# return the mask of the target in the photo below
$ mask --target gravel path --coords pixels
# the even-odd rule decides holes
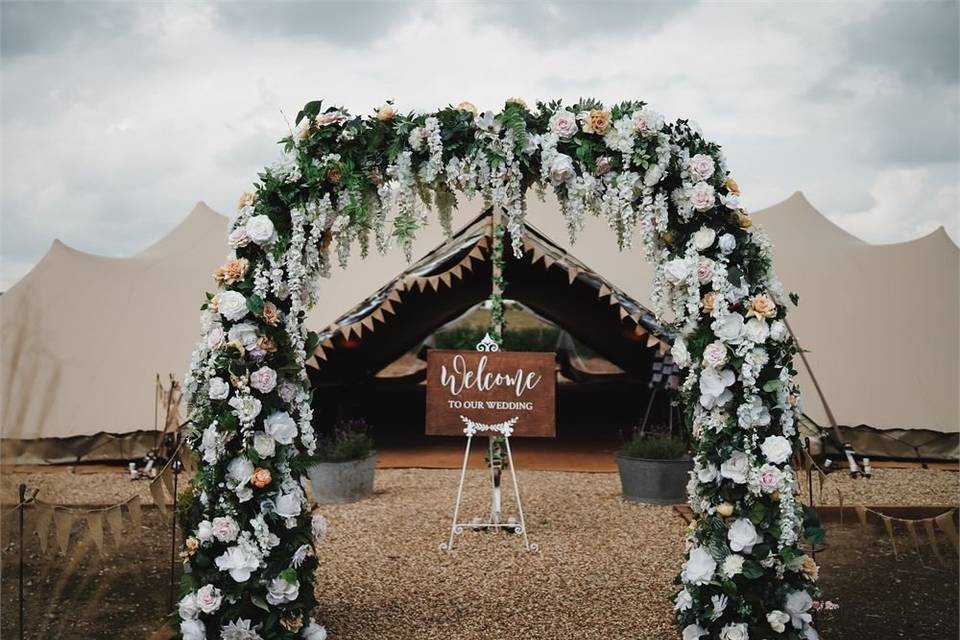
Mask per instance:
[[[352,505],[320,507],[331,523],[328,538],[319,551],[318,614],[336,638],[464,639],[496,637],[561,638],[664,638],[675,634],[669,598],[673,591],[672,581],[681,561],[684,523],[669,507],[642,506],[622,501],[617,474],[579,474],[555,472],[519,472],[531,542],[541,545],[538,554],[524,553],[519,536],[468,532],[456,539],[453,553],[440,552],[437,545],[447,538],[458,472],[439,470],[387,470],[378,472],[375,497]],[[488,509],[483,473],[470,473],[464,510],[466,521]]]
[[[819,481],[815,471],[813,479],[815,504],[839,505],[837,489],[843,494],[843,504],[848,505],[885,506],[892,505],[960,505],[960,474],[952,471],[932,469],[874,469],[871,478],[852,478],[849,473],[840,470],[829,474],[824,478],[822,500],[819,494]],[[806,475],[801,473],[802,497],[806,502],[807,494]]]

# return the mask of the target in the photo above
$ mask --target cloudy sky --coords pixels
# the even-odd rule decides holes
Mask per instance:
[[[498,108],[505,97],[643,99],[670,118],[691,117],[723,145],[751,209],[777,203],[798,189],[836,223],[870,242],[893,242],[920,237],[942,225],[958,240],[958,2],[725,3],[473,2],[434,4],[353,2],[179,4],[2,1],[2,165],[1,288],[7,288],[31,268],[56,238],[85,251],[114,256],[134,254],[163,235],[199,200],[228,213],[260,168],[275,159],[286,122],[307,99],[323,98],[362,113],[392,97],[402,109],[425,110],[467,99],[484,108]]]

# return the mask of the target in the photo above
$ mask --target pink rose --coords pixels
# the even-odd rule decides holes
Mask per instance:
[[[705,211],[714,207],[715,203],[715,191],[713,187],[705,182],[699,182],[692,189],[690,195],[690,201],[693,207],[699,211]]]
[[[697,270],[697,276],[700,284],[703,285],[708,283],[713,279],[714,269],[714,262],[711,258],[701,257],[698,263]]]
[[[555,113],[550,119],[549,124],[550,130],[562,138],[568,139],[574,136],[579,130],[576,117],[573,113],[565,109]]]
[[[708,179],[714,174],[715,166],[713,159],[709,156],[705,154],[696,154],[690,159],[689,168],[692,175],[697,181],[704,181]]]
[[[770,494],[778,489],[783,477],[782,473],[778,467],[770,464],[765,464],[760,468],[759,477],[759,486],[764,493]]]

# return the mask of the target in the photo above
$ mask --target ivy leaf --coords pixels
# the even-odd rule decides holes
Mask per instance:
[[[790,293],[789,294],[789,298],[793,304],[794,306],[798,306],[799,300],[799,295],[796,293],[792,292]]]
[[[762,387],[763,391],[769,393],[773,393],[777,391],[781,385],[781,381],[778,379],[773,379],[766,382]]]
[[[247,307],[255,316],[262,316],[264,308],[264,300],[258,295],[254,294],[247,298]]]
[[[759,524],[764,518],[766,514],[766,508],[764,504],[760,502],[755,502],[751,508],[749,514],[749,520],[755,525]]]
[[[756,560],[749,559],[744,562],[743,569],[743,575],[750,579],[755,579],[761,577],[764,573],[763,567]]]
[[[257,594],[255,594],[250,597],[252,604],[261,609],[265,611],[270,612],[270,608],[264,598]]]
[[[826,532],[824,528],[818,527],[805,528],[805,541],[807,544],[816,545],[820,544],[824,541]]]

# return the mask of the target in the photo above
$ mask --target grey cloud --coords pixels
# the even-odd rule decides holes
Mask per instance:
[[[4,0],[0,5],[0,53],[6,59],[23,55],[45,53],[77,46],[82,47],[109,38],[126,34],[136,21],[143,6],[135,3],[107,2],[33,2]]]
[[[259,36],[278,37],[319,38],[347,46],[358,47],[383,36],[393,27],[402,23],[416,11],[428,11],[429,7],[420,3],[388,1],[370,1],[288,2],[222,2],[215,5],[220,25],[227,31],[237,31]]]
[[[556,48],[568,46],[570,37],[581,39],[620,37],[627,35],[645,36],[696,4],[695,0],[633,2],[621,0],[599,0],[591,2],[580,0],[539,0],[522,2],[508,2],[498,1],[481,3],[483,18],[493,24],[531,37],[539,43]]]

